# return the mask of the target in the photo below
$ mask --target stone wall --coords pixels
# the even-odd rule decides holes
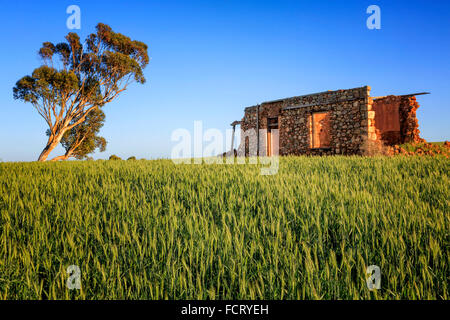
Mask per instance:
[[[366,87],[344,90],[331,91],[277,100],[246,108],[241,124],[241,139],[240,154],[245,154],[245,136],[251,136],[249,149],[253,150],[257,149],[256,145],[257,137],[256,127],[258,121],[260,130],[259,139],[259,155],[265,155],[266,149],[267,118],[278,118],[279,138],[279,155],[286,155],[291,154],[295,155],[306,154],[316,155],[329,154],[361,154],[361,143],[368,137],[370,129],[368,120],[369,100],[370,87]],[[312,141],[313,134],[312,117],[315,112],[329,112],[330,124],[327,123],[329,143],[329,148],[313,148]],[[259,120],[256,114],[259,108]],[[247,133],[253,129],[254,133]]]
[[[385,145],[390,145],[420,141],[416,111],[419,106],[414,96],[389,96],[375,99],[370,96],[370,86],[358,88],[324,92],[266,102],[245,109],[245,114],[241,122],[241,142],[238,151],[240,155],[247,155],[256,156],[258,148],[257,142],[259,137],[259,156],[266,156],[266,145],[267,123],[269,118],[277,118],[279,132],[279,155],[300,155],[367,154],[368,148],[381,148]],[[325,139],[318,143],[316,139]]]

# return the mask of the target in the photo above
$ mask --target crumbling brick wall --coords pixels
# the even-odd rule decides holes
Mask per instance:
[[[381,140],[386,145],[391,146],[411,142],[416,142],[423,141],[420,137],[420,132],[418,128],[418,121],[416,117],[416,111],[419,106],[414,96],[395,96],[391,95],[386,97],[375,99],[373,106],[375,113],[375,118],[374,123],[376,130],[377,140]]]
[[[420,137],[420,132],[418,128],[419,127],[418,122],[416,115],[416,111],[419,106],[415,96],[408,97],[404,97],[401,101],[399,109],[400,113],[400,122],[402,139],[402,143],[417,142],[422,142],[425,140]]]

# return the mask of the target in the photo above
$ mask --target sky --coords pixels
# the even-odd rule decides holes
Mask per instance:
[[[93,154],[95,159],[103,159],[115,154],[123,158],[169,158],[176,142],[170,140],[174,130],[181,128],[193,131],[195,121],[202,121],[203,129],[216,128],[224,132],[234,120],[241,120],[245,107],[266,101],[329,90],[345,89],[368,85],[372,87],[371,95],[406,94],[426,91],[432,94],[416,97],[421,106],[417,112],[421,136],[429,141],[450,140],[450,1],[377,1],[373,0],[247,1],[220,0],[200,1],[23,1],[1,1],[0,19],[3,23],[2,34],[0,92],[0,161],[35,161],[46,144],[46,124],[31,105],[13,99],[12,88],[21,77],[31,74],[41,63],[37,53],[43,42],[62,42],[68,32],[77,32],[83,40],[94,31],[98,22],[109,24],[116,31],[149,45],[150,62],[145,71],[147,81],[144,85],[134,84],[114,101],[105,106],[106,122],[100,134],[108,140],[107,151]],[[68,30],[66,8],[77,4],[81,10],[81,30]],[[367,29],[366,22],[369,16],[365,10],[371,5],[379,5],[381,12],[381,29]],[[58,146],[50,156],[62,155],[63,149]]]

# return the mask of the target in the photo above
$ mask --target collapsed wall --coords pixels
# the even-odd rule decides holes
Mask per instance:
[[[390,95],[390,96],[374,99],[373,104],[373,109],[375,112],[374,124],[377,140],[381,140],[384,144],[390,146],[413,142],[419,142],[424,141],[420,136],[418,121],[416,117],[416,111],[419,106],[415,96],[396,96]]]

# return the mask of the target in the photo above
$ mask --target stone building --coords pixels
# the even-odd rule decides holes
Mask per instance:
[[[368,144],[381,145],[392,145],[415,141],[420,141],[416,111],[419,106],[414,96],[425,93],[410,94],[398,96],[370,97],[370,86],[357,88],[317,93],[265,102],[258,105],[245,108],[245,114],[241,121],[232,122],[233,130],[238,123],[241,128],[241,138],[238,154],[250,156],[259,155],[303,155],[364,154]]]

